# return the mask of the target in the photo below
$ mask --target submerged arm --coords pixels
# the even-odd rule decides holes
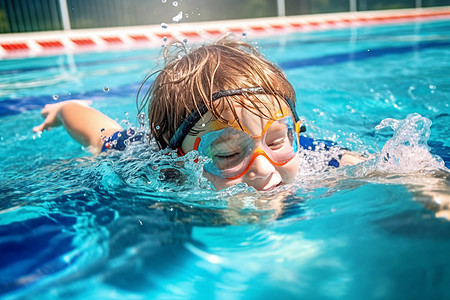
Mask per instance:
[[[88,106],[90,101],[75,100],[71,100],[52,104],[47,104],[41,112],[41,114],[45,120],[39,125],[33,128],[33,132],[37,132],[50,129],[58,126],[63,125],[69,134],[78,142],[82,145],[88,147],[92,153],[98,153],[101,151],[104,141],[101,136],[110,136],[115,132],[123,130],[118,123],[102,113]]]

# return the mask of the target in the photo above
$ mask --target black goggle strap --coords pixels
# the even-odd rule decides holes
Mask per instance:
[[[299,118],[297,113],[295,109],[295,107],[293,103],[290,99],[286,98],[285,99],[290,109],[294,116],[295,122],[296,123],[300,121],[300,118]],[[306,132],[306,127],[303,123],[302,125],[301,123],[299,133]]]
[[[169,143],[168,147],[172,149],[176,149],[180,150],[183,139],[184,139],[195,125],[208,110],[205,104],[203,103],[188,116],[178,128],[175,133],[172,137]],[[224,97],[237,95],[241,95],[246,93],[259,94],[266,94],[266,92],[263,88],[259,87],[253,87],[249,88],[245,88],[229,90],[222,90],[212,94],[212,100],[214,101]],[[300,120],[295,109],[294,105],[290,99],[285,98],[286,101],[294,116],[296,124]],[[306,127],[303,125],[301,125],[300,132],[306,131]]]

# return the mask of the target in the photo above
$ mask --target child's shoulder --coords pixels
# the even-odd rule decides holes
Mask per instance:
[[[121,131],[116,132],[108,138],[105,141],[102,148],[102,152],[113,149],[123,151],[130,143],[142,140],[145,134],[141,131],[139,131],[135,128],[129,128],[129,129]]]

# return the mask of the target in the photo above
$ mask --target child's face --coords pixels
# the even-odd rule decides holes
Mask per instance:
[[[199,134],[186,136],[182,144],[183,151],[187,152],[197,149],[199,140],[200,145],[198,149],[201,154],[207,155],[212,159],[212,163],[205,165],[204,176],[211,181],[217,190],[232,186],[238,183],[244,183],[258,190],[270,190],[280,185],[291,183],[297,174],[299,166],[299,159],[296,146],[298,142],[298,134],[292,132],[292,117],[282,118],[291,114],[289,107],[284,104],[282,108],[284,115],[280,116],[280,108],[274,106],[272,96],[258,96],[258,98],[264,97],[272,110],[273,115],[277,115],[281,120],[273,121],[259,117],[241,106],[235,106],[236,112],[241,124],[245,131],[245,134],[235,121],[228,127],[219,122],[208,112],[193,128]],[[223,116],[229,120],[234,120],[230,111],[224,111]]]

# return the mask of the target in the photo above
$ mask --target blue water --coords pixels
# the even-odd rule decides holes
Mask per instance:
[[[174,160],[143,145],[135,145],[123,153],[113,153],[108,156],[91,156],[60,127],[38,135],[30,129],[41,122],[39,110],[47,103],[69,99],[90,99],[94,107],[116,119],[124,126],[137,125],[135,99],[140,82],[149,71],[155,70],[160,49],[120,52],[90,53],[0,61],[0,179],[0,297],[7,299],[386,299],[450,299],[450,223],[447,219],[450,200],[450,126],[450,72],[450,21],[433,21],[389,26],[372,26],[320,32],[294,33],[256,40],[249,37],[263,53],[283,68],[297,91],[299,116],[305,120],[309,136],[334,140],[344,146],[374,158],[363,164],[337,169],[327,168],[320,153],[305,153],[298,178],[293,185],[262,194],[243,185],[215,193],[201,174],[201,164],[195,163],[195,154],[179,159],[186,166],[178,171],[186,177],[166,178],[160,170],[175,166]]]

